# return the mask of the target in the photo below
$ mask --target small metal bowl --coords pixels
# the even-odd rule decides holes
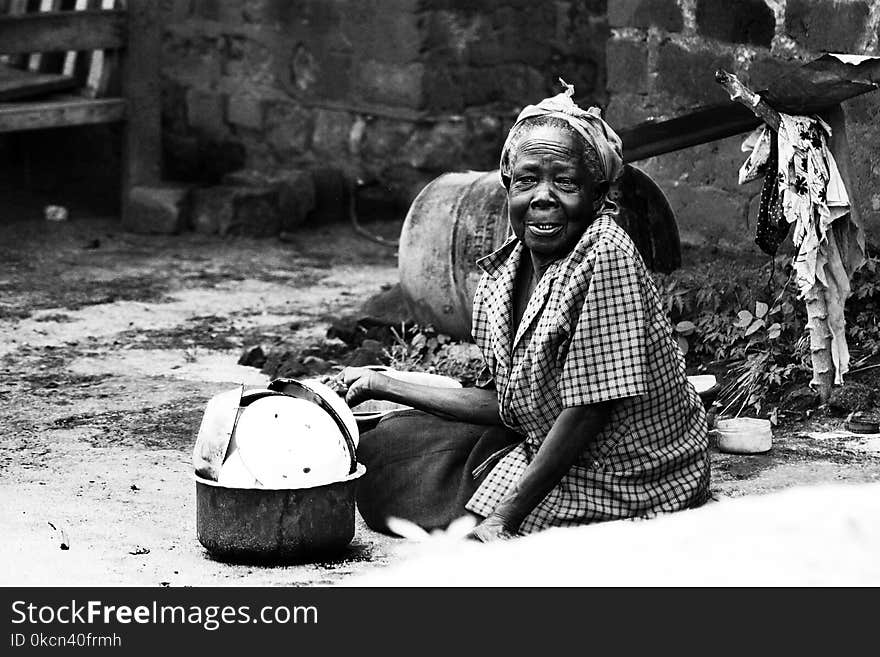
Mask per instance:
[[[358,463],[356,471],[340,481],[309,488],[288,489],[238,488],[225,487],[196,475],[197,527],[198,540],[213,556],[232,561],[302,561],[326,557],[339,552],[349,545],[354,536],[355,500],[357,481],[366,471],[366,467]]]

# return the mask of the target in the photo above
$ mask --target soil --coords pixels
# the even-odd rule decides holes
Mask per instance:
[[[351,345],[327,332],[339,319],[359,312],[365,299],[392,290],[397,278],[395,252],[356,236],[346,224],[310,229],[287,241],[219,238],[198,235],[148,236],[124,234],[114,218],[82,218],[65,222],[13,221],[0,225],[0,440],[0,523],[5,537],[0,548],[0,582],[4,585],[250,585],[333,584],[401,559],[402,542],[370,532],[357,517],[355,540],[343,556],[323,563],[262,567],[214,561],[196,540],[191,451],[206,400],[238,383],[265,385],[269,376],[256,367],[237,365],[241,355],[257,344],[268,354],[288,352],[331,367]],[[833,433],[843,427],[844,419],[808,409],[801,420],[775,428],[773,451],[758,457],[713,453],[713,492],[718,498],[761,494],[789,487],[822,483],[880,481],[880,445],[876,436]],[[370,227],[393,237],[400,224],[391,222]]]

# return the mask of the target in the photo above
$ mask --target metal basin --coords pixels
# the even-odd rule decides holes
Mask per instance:
[[[355,496],[357,481],[367,470],[362,464],[358,464],[356,471],[341,481],[310,488],[286,489],[229,488],[196,475],[197,531],[199,542],[214,556],[235,561],[298,561],[325,557],[343,549],[350,543],[354,535]]]

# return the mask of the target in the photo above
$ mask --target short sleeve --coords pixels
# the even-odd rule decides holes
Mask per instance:
[[[564,408],[643,395],[647,390],[647,319],[644,282],[646,274],[644,266],[635,253],[630,253],[610,240],[596,244],[596,254],[580,313],[573,328],[559,383],[559,388]]]
[[[494,374],[494,359],[491,347],[490,328],[486,307],[486,293],[490,278],[484,274],[479,281],[473,302],[472,321],[472,338],[482,354],[484,362],[484,369],[480,374],[480,380],[492,378]]]

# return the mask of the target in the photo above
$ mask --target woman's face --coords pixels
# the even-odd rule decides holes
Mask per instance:
[[[514,233],[532,253],[546,260],[554,260],[566,255],[572,250],[594,218],[597,205],[604,187],[597,184],[583,162],[583,140],[553,126],[537,126],[522,137],[514,156],[508,192],[509,217]]]

